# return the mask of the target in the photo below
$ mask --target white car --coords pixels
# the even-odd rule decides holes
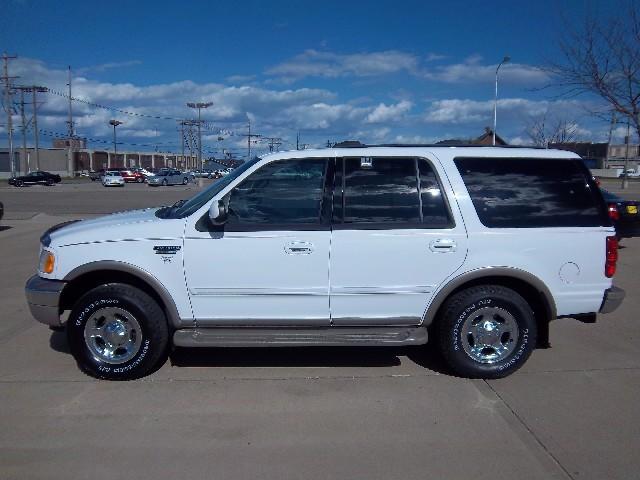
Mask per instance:
[[[125,181],[120,172],[112,171],[107,171],[101,178],[102,183],[104,187],[112,186],[116,186],[125,187]]]
[[[147,376],[166,360],[171,345],[187,347],[303,346],[307,345],[398,346],[434,342],[451,370],[460,376],[497,379],[518,370],[536,347],[548,344],[549,322],[561,316],[590,322],[620,306],[625,292],[612,284],[617,258],[616,234],[600,190],[579,157],[572,152],[521,148],[416,146],[358,147],[274,153],[248,162],[188,200],[166,207],[130,211],[54,227],[42,235],[38,273],[26,283],[29,310],[38,321],[55,327],[66,326],[70,349],[81,369],[96,378],[122,380]]]

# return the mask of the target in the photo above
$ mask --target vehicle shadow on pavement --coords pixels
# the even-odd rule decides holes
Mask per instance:
[[[269,348],[176,348],[170,356],[172,366],[187,367],[334,367],[359,366],[384,367],[397,366],[401,363],[396,350],[386,348],[364,347],[359,348],[337,347],[291,347]]]
[[[427,344],[423,346],[392,347],[312,347],[252,348],[176,348],[168,357],[172,366],[181,367],[325,367],[392,367],[401,365],[401,357],[405,357],[410,361],[426,369],[447,375],[451,374],[438,353],[435,347]],[[66,331],[51,331],[50,346],[56,352],[70,354]]]
[[[0,232],[3,231],[8,230],[14,227],[10,226],[0,226]]]
[[[58,352],[69,354],[71,353],[69,347],[67,339],[66,331],[58,331],[52,330],[49,343],[51,348],[55,351]]]
[[[448,373],[443,363],[437,353],[427,346],[414,347],[292,347],[270,348],[176,348],[170,356],[171,366],[186,367],[387,367],[398,366],[402,363],[400,357],[405,357],[420,366],[439,373]]]

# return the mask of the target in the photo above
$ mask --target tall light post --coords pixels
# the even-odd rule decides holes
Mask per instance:
[[[116,131],[116,127],[122,124],[123,122],[113,119],[109,121],[109,124],[113,126],[113,137],[114,155],[114,159],[117,163],[117,150]]]
[[[204,168],[204,164],[202,158],[202,148],[201,125],[201,108],[207,108],[213,104],[213,102],[190,102],[186,105],[191,108],[197,108],[198,112],[198,161],[200,165],[200,168]]]
[[[496,69],[495,80],[495,86],[494,109],[493,133],[492,145],[495,146],[496,142],[497,115],[497,109],[498,87],[498,74],[499,70],[502,65],[507,63],[511,60],[510,56],[504,56],[503,60],[499,64]]]

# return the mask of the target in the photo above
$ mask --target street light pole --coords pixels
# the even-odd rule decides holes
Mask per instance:
[[[201,109],[210,107],[214,102],[190,102],[186,105],[191,108],[197,108],[198,112],[198,160],[201,169],[204,168],[204,163],[202,159],[202,147],[201,124]]]
[[[504,64],[509,62],[511,58],[509,56],[505,56],[496,69],[495,80],[495,85],[494,108],[493,131],[492,145],[495,146],[496,142],[497,113],[498,84],[498,74],[500,67]]]
[[[109,121],[109,124],[113,126],[113,137],[114,155],[114,159],[117,163],[117,150],[116,131],[116,127],[122,124],[123,122],[113,119]]]

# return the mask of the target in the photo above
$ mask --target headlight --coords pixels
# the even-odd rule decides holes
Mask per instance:
[[[51,252],[46,250],[42,250],[40,257],[39,264],[39,271],[46,274],[50,274],[53,272],[55,264],[55,255]]]

